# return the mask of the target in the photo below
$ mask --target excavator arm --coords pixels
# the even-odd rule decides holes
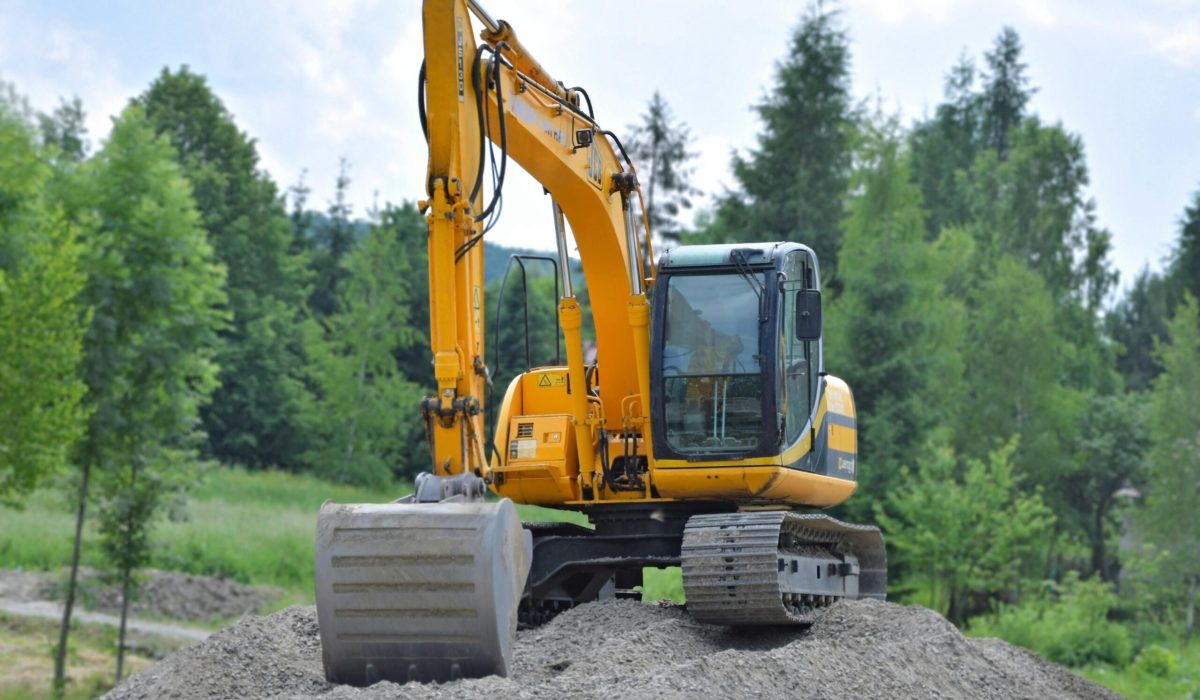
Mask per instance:
[[[425,0],[423,12],[425,49],[423,119],[429,143],[428,198],[424,203],[428,225],[431,339],[438,393],[424,402],[425,414],[434,438],[435,474],[448,475],[467,471],[486,476],[487,469],[480,415],[487,369],[484,361],[482,239],[502,193],[510,160],[523,168],[550,193],[566,292],[559,309],[566,340],[568,374],[573,385],[584,386],[580,309],[571,292],[563,217],[570,223],[590,287],[601,292],[591,295],[600,364],[605,367],[606,385],[601,414],[615,428],[639,402],[622,401],[635,394],[648,404],[648,309],[634,214],[640,194],[631,164],[613,146],[620,143],[581,106],[582,90],[563,88],[522,45],[509,24],[491,18],[474,0]],[[588,408],[585,394],[578,392],[573,410],[579,461],[586,471],[594,464],[588,427]],[[471,14],[482,20],[481,45],[473,43]],[[494,151],[491,189],[484,155]]]

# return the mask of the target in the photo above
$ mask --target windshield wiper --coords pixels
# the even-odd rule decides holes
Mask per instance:
[[[763,302],[765,286],[751,268],[746,258],[746,249],[732,249],[730,257],[738,274],[752,289],[755,293],[758,301],[758,319],[761,323],[767,319]],[[757,249],[749,249],[756,253]]]

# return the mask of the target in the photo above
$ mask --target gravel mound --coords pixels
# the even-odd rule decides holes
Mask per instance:
[[[397,685],[384,682],[363,690],[324,682],[315,612],[312,607],[293,607],[267,617],[246,617],[202,643],[179,652],[128,679],[106,696],[114,700],[240,698],[371,700],[386,698],[652,698],[659,700],[702,697],[825,698],[1119,698],[1115,694],[1037,656],[995,639],[967,639],[942,617],[926,609],[871,601],[842,602],[829,607],[808,630],[729,630],[692,622],[681,607],[606,600],[570,610],[545,626],[517,634],[513,677],[474,679],[439,685]]]

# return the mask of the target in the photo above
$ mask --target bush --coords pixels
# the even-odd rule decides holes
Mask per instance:
[[[1158,645],[1152,645],[1143,649],[1134,661],[1132,667],[1135,674],[1163,678],[1169,678],[1173,676],[1178,666],[1178,659],[1170,650]]]
[[[1051,587],[1040,597],[1017,606],[1004,606],[996,614],[974,620],[971,630],[977,636],[994,636],[1034,651],[1057,663],[1073,667],[1080,667],[1094,663],[1108,663],[1118,667],[1127,666],[1132,652],[1132,643],[1127,629],[1109,620],[1108,615],[1117,602],[1116,597],[1105,583],[1098,581],[1080,581],[1072,574],[1060,588]]]

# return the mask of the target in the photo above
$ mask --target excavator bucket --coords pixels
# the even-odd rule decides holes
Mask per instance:
[[[317,524],[315,569],[317,609],[326,678],[331,682],[363,686],[386,680],[400,683],[442,681],[509,673],[519,604],[531,564],[530,534],[523,530],[512,501],[505,499],[495,503],[473,502],[406,503],[345,505],[328,502],[322,506]]]

